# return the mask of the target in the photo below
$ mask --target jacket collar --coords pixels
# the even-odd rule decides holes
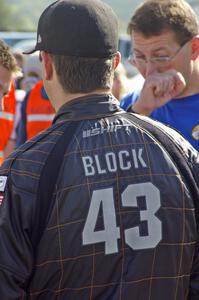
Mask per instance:
[[[55,117],[53,123],[57,123],[64,120],[74,120],[89,119],[101,117],[116,114],[114,113],[118,113],[125,112],[121,109],[119,105],[119,101],[111,94],[100,94],[93,95],[92,93],[92,95],[76,98],[75,98],[70,101],[66,103],[60,108]]]

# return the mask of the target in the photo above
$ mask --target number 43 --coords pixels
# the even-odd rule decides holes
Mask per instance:
[[[138,207],[137,198],[141,196],[145,196],[147,209],[140,211],[140,221],[147,221],[148,231],[148,236],[140,236],[139,230],[139,226],[138,226],[124,230],[125,241],[128,246],[135,250],[147,249],[156,247],[162,238],[162,222],[154,215],[161,206],[160,199],[160,192],[151,182],[145,182],[147,183],[132,184],[127,186],[121,196],[123,207]],[[116,214],[114,202],[113,188],[106,188],[108,189],[95,190],[92,195],[90,207],[83,231],[82,237],[83,241],[83,245],[93,244],[103,242],[105,243],[105,254],[112,254],[118,252],[118,239],[120,239],[120,227],[117,226],[116,221]],[[101,203],[102,205],[104,225],[104,230],[95,231]]]

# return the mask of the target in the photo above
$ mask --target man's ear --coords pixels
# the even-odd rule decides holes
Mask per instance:
[[[199,35],[198,35],[194,37],[193,36],[192,43],[192,55],[191,59],[194,61],[198,58],[199,54]]]
[[[49,53],[42,51],[41,56],[42,56],[43,66],[44,73],[43,75],[46,80],[51,80],[53,75],[53,65],[52,58]]]
[[[114,59],[114,70],[115,70],[121,61],[121,54],[118,50]]]

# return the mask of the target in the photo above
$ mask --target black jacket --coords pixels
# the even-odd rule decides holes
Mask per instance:
[[[117,101],[110,95],[95,95],[72,100],[63,106],[55,117],[54,123],[51,127],[23,145],[8,158],[0,170],[0,298],[4,300],[18,299],[65,300],[160,300],[172,300],[199,299],[199,269],[197,245],[198,241],[195,206],[198,185],[196,181],[196,195],[192,190],[177,163],[164,148],[164,138],[166,134],[171,137],[183,153],[195,174],[199,179],[199,160],[197,152],[175,131],[148,119],[137,116],[131,116],[120,109]],[[43,233],[37,228],[38,198],[40,177],[45,164],[54,147],[72,122],[75,127],[75,133],[68,142],[53,193],[53,204],[48,212],[47,225]],[[160,142],[146,128],[144,123],[159,126],[165,131]],[[53,172],[42,187],[44,192],[48,191]],[[35,248],[33,241],[33,233],[38,231],[39,243]],[[143,120],[143,127],[137,124],[136,119]],[[47,212],[41,212],[45,220]]]

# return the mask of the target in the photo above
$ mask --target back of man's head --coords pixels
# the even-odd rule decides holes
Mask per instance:
[[[197,16],[191,7],[186,1],[182,0],[146,0],[137,8],[130,21],[128,25],[128,33],[131,35],[132,31],[141,33],[147,38],[155,35],[159,35],[163,32],[168,31],[172,31],[174,32],[178,42],[182,44],[189,40],[198,34],[199,31],[198,28]]]
[[[46,8],[39,19],[37,34],[37,42],[35,48],[27,53],[31,53],[38,50],[47,52],[51,54],[54,62],[58,77],[64,89],[72,93],[81,92],[88,92],[99,88],[103,88],[108,84],[105,83],[110,76],[110,72],[112,59],[116,54],[118,49],[118,23],[117,18],[111,7],[99,0],[60,0],[53,3]]]

